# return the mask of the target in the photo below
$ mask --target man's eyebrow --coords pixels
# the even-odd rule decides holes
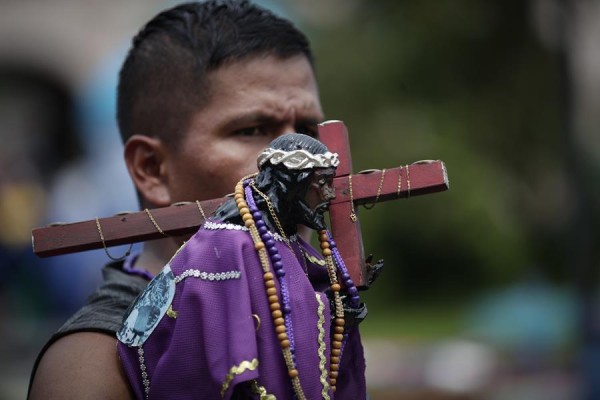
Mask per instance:
[[[246,113],[230,118],[227,122],[224,123],[223,128],[225,130],[238,129],[250,125],[269,123],[277,123],[278,119],[274,115],[270,114],[260,111],[254,111]]]
[[[248,126],[260,124],[277,124],[283,121],[274,114],[262,111],[253,111],[235,116],[227,120],[223,125],[223,130],[230,130],[239,129]],[[305,117],[297,118],[294,122],[294,126],[317,126],[322,120],[320,117]]]

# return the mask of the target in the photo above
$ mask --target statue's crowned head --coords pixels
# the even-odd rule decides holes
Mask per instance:
[[[307,135],[296,133],[281,136],[272,141],[269,146],[258,157],[257,162],[260,171],[267,165],[275,166],[280,165],[289,170],[313,170],[319,168],[336,168],[339,163],[338,155],[329,151],[325,145],[316,139]]]
[[[302,224],[314,229],[325,229],[323,213],[327,210],[331,199],[335,197],[332,183],[336,168],[339,163],[338,155],[329,151],[325,145],[316,139],[306,135],[294,133],[283,135],[273,140],[270,144],[258,157],[257,161],[260,172],[256,178],[257,186],[267,192],[278,215],[285,221],[284,225],[291,231],[296,224]]]

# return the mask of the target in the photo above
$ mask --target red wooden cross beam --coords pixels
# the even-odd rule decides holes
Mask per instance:
[[[330,208],[330,218],[332,234],[354,282],[359,286],[366,286],[364,257],[359,220],[353,221],[350,216],[357,213],[358,205],[378,202],[447,190],[448,181],[443,161],[427,161],[380,171],[368,171],[353,175],[347,129],[341,121],[329,121],[319,125],[320,140],[327,145],[330,151],[338,153],[340,161],[334,181],[336,198],[332,202]],[[144,241],[194,233],[204,221],[204,215],[209,215],[219,207],[227,197],[199,202],[180,203],[167,207],[131,213],[122,213],[111,217],[66,224],[53,224],[47,227],[33,229],[32,235],[33,252],[41,257],[45,257]]]

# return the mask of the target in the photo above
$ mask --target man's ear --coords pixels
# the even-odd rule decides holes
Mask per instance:
[[[166,173],[166,163],[167,149],[164,143],[159,139],[142,135],[132,135],[125,144],[124,155],[125,160],[130,176],[141,196],[143,201],[154,207],[162,207],[170,205],[171,201]]]

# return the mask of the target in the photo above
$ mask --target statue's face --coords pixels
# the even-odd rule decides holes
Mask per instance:
[[[323,214],[328,209],[330,201],[335,198],[335,192],[333,184],[333,179],[335,175],[335,168],[327,168],[325,169],[319,169],[314,172],[304,200],[307,206],[313,211]]]
[[[325,229],[324,212],[328,210],[330,201],[335,198],[333,179],[335,175],[335,168],[317,169],[313,174],[304,199],[301,201],[303,210],[301,214],[302,219],[301,223],[315,230]]]

